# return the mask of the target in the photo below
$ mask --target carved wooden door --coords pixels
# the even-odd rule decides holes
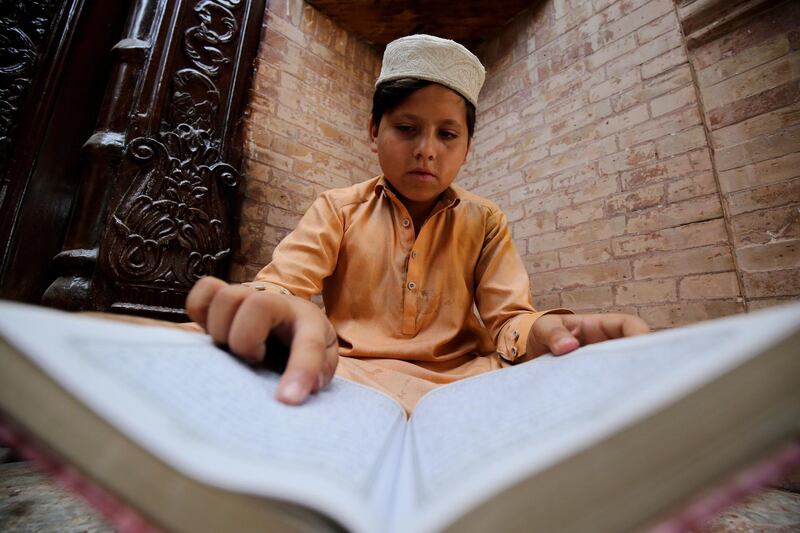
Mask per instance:
[[[203,274],[226,275],[228,259],[236,242],[236,219],[240,156],[240,125],[265,8],[265,0],[134,0],[126,6],[125,21],[111,48],[106,87],[92,132],[84,140],[77,172],[79,186],[73,200],[71,221],[63,238],[62,250],[51,267],[57,273],[42,297],[45,304],[68,309],[93,309],[181,319],[186,290]],[[92,12],[91,2],[72,1],[71,5]],[[9,272],[19,273],[24,265],[10,263]],[[3,295],[14,296],[4,277]]]

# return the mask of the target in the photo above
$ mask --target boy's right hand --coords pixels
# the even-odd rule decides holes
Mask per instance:
[[[259,362],[270,356],[266,352],[266,340],[269,335],[275,335],[290,348],[290,355],[276,393],[276,399],[287,404],[300,404],[312,393],[324,387],[333,377],[338,361],[338,343],[334,328],[321,309],[309,301],[297,297],[260,291],[243,285],[232,285],[211,276],[200,279],[187,295],[186,308],[188,316],[205,329],[216,344],[226,344],[233,353],[249,362]]]

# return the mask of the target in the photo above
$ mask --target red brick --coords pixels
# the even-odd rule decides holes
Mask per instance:
[[[708,273],[733,270],[733,259],[728,245],[715,245],[653,255],[633,260],[634,279],[641,279],[669,277],[691,274]]]
[[[756,272],[789,269],[800,267],[800,239],[788,240],[741,247],[736,250],[738,265],[741,270],[747,272]]]
[[[788,180],[800,176],[800,152],[795,152],[772,159],[726,171],[719,172],[720,185],[723,192],[731,192],[754,186]]]
[[[596,102],[617,94],[633,86],[639,82],[639,75],[637,69],[632,69],[623,73],[620,77],[616,77],[611,79],[605,80],[592,87],[589,92],[589,97],[591,102]]]
[[[682,250],[694,247],[715,244],[726,243],[728,238],[724,222],[721,218],[715,220],[700,222],[640,235],[619,237],[612,239],[612,248],[615,257],[622,257],[628,255],[635,255],[660,251]]]
[[[737,277],[735,272],[723,272],[714,274],[704,274],[684,277],[680,282],[679,287],[679,299],[684,300],[712,299],[725,298],[736,298],[741,296]]]
[[[582,107],[575,112],[568,115],[556,123],[552,124],[549,129],[550,134],[553,138],[586,125],[594,123],[603,118],[607,117],[612,114],[611,106],[609,100],[603,100],[597,103]]]
[[[783,296],[795,296],[800,294],[800,267],[790,269],[762,272],[743,272],[743,278],[746,297],[751,298]]]
[[[554,251],[533,254],[529,254],[522,257],[524,263],[527,271],[530,275],[539,272],[554,270],[559,268],[558,252]]]
[[[598,161],[598,171],[602,174],[607,175],[639,167],[657,158],[657,155],[654,142],[648,142],[603,158]]]
[[[617,132],[624,129],[629,129],[633,126],[640,124],[648,120],[649,116],[649,112],[645,104],[641,104],[626,111],[610,116],[601,122],[596,126],[599,136],[603,137]],[[607,102],[605,99],[603,102]]]
[[[603,199],[584,203],[580,205],[571,207],[558,211],[556,217],[556,224],[559,229],[572,226],[592,220],[603,218],[605,214]]]
[[[515,188],[510,191],[510,202],[512,205],[533,197],[538,197],[550,191],[551,187],[551,181],[546,179],[541,181],[532,182],[520,187]]]
[[[607,215],[614,215],[627,213],[657,206],[664,202],[664,185],[658,184],[652,186],[639,188],[631,192],[616,195],[607,199],[606,198],[605,211]]]
[[[587,57],[587,62],[590,69],[595,70],[611,60],[632,52],[637,46],[635,33],[628,36],[617,40],[604,46]]]
[[[667,202],[674,203],[689,199],[707,195],[717,191],[717,186],[712,172],[704,172],[693,176],[682,178],[667,184]]]
[[[583,223],[575,226],[565,231],[556,231],[539,235],[530,239],[528,243],[529,252],[543,251],[569,247],[574,245],[590,243],[596,240],[603,240],[623,233],[625,221],[623,216],[607,219]]]
[[[642,82],[634,86],[629,90],[612,96],[612,104],[615,110],[619,111],[640,103],[647,103],[661,95],[686,86],[692,84],[691,68],[687,65],[683,65],[658,76]]]
[[[597,167],[595,163],[591,163],[580,167],[574,167],[566,171],[552,175],[549,179],[552,183],[552,190],[563,189],[567,189],[572,190],[584,184],[589,184],[597,179]]]
[[[475,193],[481,196],[490,196],[501,191],[507,191],[512,188],[520,186],[524,184],[524,180],[522,174],[519,172],[514,172],[507,175],[487,183],[473,189]]]
[[[249,281],[252,281],[264,265],[251,263],[244,263],[234,262],[231,267],[228,277],[228,281],[232,283],[241,283]]]
[[[302,215],[273,207],[269,207],[267,213],[266,222],[273,226],[290,230],[294,229],[299,221]]]
[[[533,301],[535,308],[543,310],[550,309],[558,308],[562,307],[560,296],[559,292],[555,292],[548,294],[540,294],[534,296]]]
[[[711,128],[719,128],[771,111],[787,106],[800,101],[800,80],[794,80],[779,86],[748,97],[727,105],[706,112]]]
[[[796,103],[786,107],[754,117],[732,125],[713,131],[711,136],[716,148],[724,148],[736,145],[762,135],[771,133],[800,124],[800,103]]]
[[[676,31],[671,31],[637,48],[636,53],[627,55],[614,60],[606,65],[606,72],[609,77],[617,76],[621,75],[624,71],[642,65],[642,78],[651,77],[667,69],[661,67],[661,63],[654,63],[654,66],[648,67],[648,75],[645,77],[645,63],[680,46],[682,42],[680,33]],[[671,55],[669,57],[672,66],[677,65]]]
[[[673,6],[671,0],[654,0],[645,4],[619,19],[604,26],[603,30],[617,39],[631,32],[632,32],[664,15],[673,11]]]
[[[796,205],[761,210],[732,216],[730,222],[736,247],[751,244],[765,244],[776,240],[800,238],[800,205]]]
[[[650,164],[630,171],[622,172],[621,176],[624,190],[634,189],[641,186],[654,183],[661,183],[669,179],[686,175],[695,171],[687,154]]]
[[[660,18],[655,20],[639,29],[636,34],[638,42],[642,44],[662,35],[670,30],[677,30],[679,25],[678,20],[674,13],[670,12]]]
[[[604,240],[579,245],[571,248],[559,250],[559,260],[562,267],[570,267],[594,264],[607,262],[612,259],[611,245],[609,240]]]
[[[555,229],[555,218],[553,214],[544,212],[533,216],[529,216],[521,220],[514,223],[512,227],[514,238],[518,238],[528,237],[545,233]]]
[[[734,76],[703,90],[703,97],[708,109],[711,110],[786,84],[796,80],[800,77],[800,52],[795,52],[774,60],[768,63]]]
[[[682,46],[678,46],[665,53],[641,65],[641,76],[643,80],[647,80],[673,68],[688,62],[685,50]],[[673,39],[672,43],[676,42]],[[663,36],[658,39],[664,38]]]
[[[698,83],[702,88],[709,87],[733,76],[787,54],[790,50],[788,37],[784,34],[779,34],[774,37],[747,49],[736,55],[721,60],[697,72]]]
[[[699,302],[684,302],[673,304],[643,307],[639,308],[639,315],[654,329],[668,328],[691,324],[707,320],[738,314],[744,311],[743,304],[734,300],[711,300]]]
[[[702,197],[666,206],[628,217],[627,232],[632,233],[645,232],[697,222],[722,217],[722,212],[719,198],[714,194],[713,196]]]
[[[609,196],[619,191],[617,178],[613,176],[601,176],[587,184],[578,186],[568,190],[567,194],[574,204],[578,204],[592,200]]]
[[[603,287],[592,287],[561,291],[561,300],[564,307],[575,310],[579,309],[606,308],[614,301],[611,287],[607,286]]]
[[[783,2],[770,9],[764,11],[753,19],[726,34],[723,38],[713,40],[697,48],[693,53],[700,70],[725,58],[739,55],[749,48],[755,46],[776,35],[794,30],[798,27],[796,22],[800,17],[800,6],[795,2]]]
[[[800,201],[800,178],[787,181],[779,182],[733,193],[726,196],[729,215],[737,215],[742,213],[761,209],[785,206]],[[796,172],[800,175],[800,167]]]
[[[544,160],[529,172],[529,179],[536,179],[548,176],[557,172],[563,171],[569,168],[576,167],[618,151],[616,140],[612,137],[607,137],[598,141],[589,144],[576,151],[557,155]]]
[[[651,113],[653,117],[659,116],[683,107],[696,104],[697,100],[695,90],[693,86],[689,85],[679,90],[654,99],[650,103]]]
[[[539,290],[543,291],[573,289],[591,286],[596,286],[623,281],[630,279],[630,264],[626,261],[616,261],[608,263],[570,268],[549,272],[543,272],[530,277],[535,291]]]
[[[766,298],[757,299],[753,298],[748,298],[748,307],[750,311],[754,311],[797,302],[797,296],[784,296],[786,297]]]
[[[763,136],[730,148],[717,150],[716,157],[717,169],[721,172],[734,168],[783,156],[800,150],[800,125],[772,134]]]
[[[660,157],[669,157],[708,146],[705,130],[704,126],[698,126],[682,131],[673,133],[661,138],[656,141],[656,150]]]
[[[669,134],[687,129],[692,126],[701,124],[701,117],[696,107],[690,107],[685,109],[656,118],[635,126],[618,134],[618,142],[620,148],[626,148],[647,141],[659,138]]]
[[[668,279],[660,279],[662,280],[644,281],[632,281],[616,286],[614,302],[618,305],[644,304],[653,303],[659,303],[675,301],[677,297],[676,280]]]

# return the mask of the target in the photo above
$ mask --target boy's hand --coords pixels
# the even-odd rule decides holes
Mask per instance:
[[[300,298],[264,292],[242,285],[230,285],[215,277],[205,277],[198,281],[187,296],[186,307],[188,316],[205,329],[217,344],[226,344],[232,352],[244,360],[251,362],[259,362],[270,356],[266,352],[266,340],[268,336],[275,335],[290,348],[289,360],[278,385],[276,399],[287,404],[301,404],[310,393],[318,391],[332,379],[338,362],[338,343],[334,328],[322,311],[315,304]]]
[[[549,352],[555,355],[561,355],[574,350],[580,346],[612,339],[637,335],[650,332],[649,326],[640,318],[632,315],[608,313],[610,314],[549,314],[539,317],[532,326],[528,337],[527,358]]]

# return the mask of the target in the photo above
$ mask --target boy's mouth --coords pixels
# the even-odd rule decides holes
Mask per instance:
[[[433,180],[438,177],[428,169],[422,167],[418,167],[410,171],[409,174],[418,179],[425,180]]]

